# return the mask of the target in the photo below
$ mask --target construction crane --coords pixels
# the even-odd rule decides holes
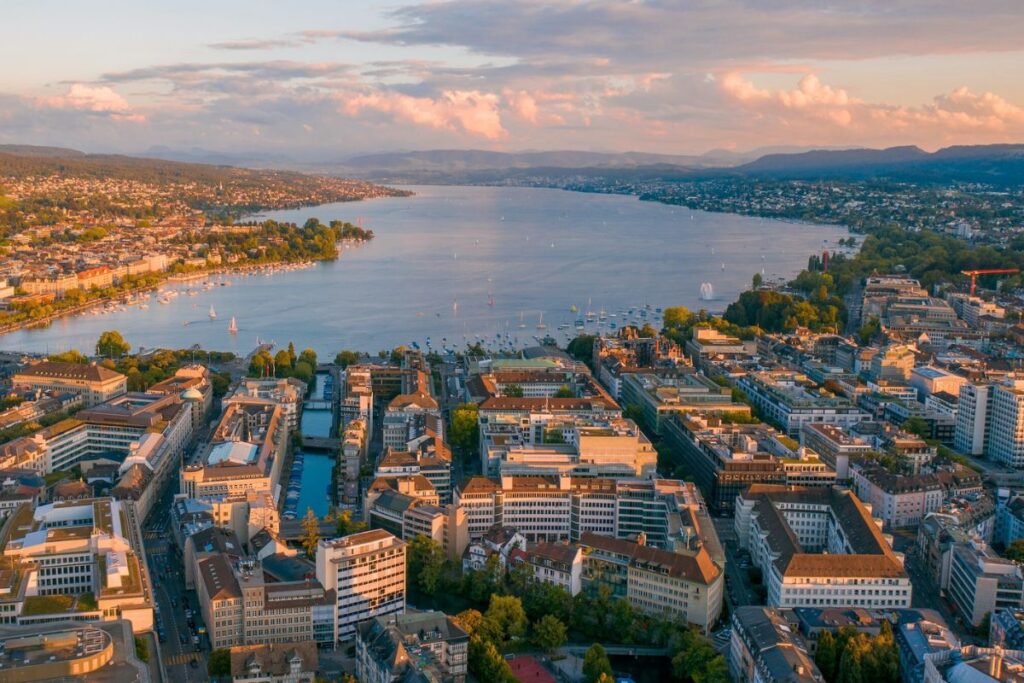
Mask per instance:
[[[971,280],[970,295],[974,296],[976,289],[976,277],[980,275],[995,274],[1008,274],[1020,272],[1018,268],[1001,268],[999,269],[987,269],[965,270],[961,271],[961,274],[969,276]]]

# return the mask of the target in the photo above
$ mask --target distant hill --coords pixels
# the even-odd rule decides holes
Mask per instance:
[[[749,163],[738,166],[736,170],[745,173],[754,173],[816,169],[830,169],[847,168],[866,165],[895,164],[919,161],[931,155],[915,146],[902,146],[884,149],[816,150],[791,154],[769,154]]]
[[[21,156],[51,158],[61,158],[82,157],[86,156],[84,152],[68,148],[12,144],[0,144],[0,153],[12,154]]]

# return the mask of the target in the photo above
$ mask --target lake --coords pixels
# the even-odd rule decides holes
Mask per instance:
[[[477,339],[527,346],[548,333],[563,343],[575,334],[573,323],[587,311],[595,312],[594,332],[600,310],[608,315],[600,332],[633,319],[646,304],[656,308],[678,305],[720,311],[749,285],[754,272],[787,279],[806,266],[808,256],[830,247],[847,234],[844,228],[700,212],[625,196],[571,192],[549,189],[442,186],[414,187],[415,196],[336,204],[266,213],[272,219],[302,223],[309,217],[357,221],[377,234],[373,242],[345,249],[338,260],[271,275],[224,275],[230,286],[167,285],[181,294],[161,306],[153,296],[146,311],[137,306],[119,312],[63,318],[44,328],[16,331],[0,338],[0,349],[51,353],[74,348],[90,352],[102,330],[119,329],[133,347],[201,347],[247,353],[261,340],[312,348],[325,360],[343,348],[374,352],[410,343],[460,346]],[[227,331],[231,317],[237,320],[238,334]],[[211,305],[218,317],[209,320]]]

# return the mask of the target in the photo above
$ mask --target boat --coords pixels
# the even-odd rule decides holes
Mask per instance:
[[[209,310],[209,318],[212,320],[216,319],[217,315],[215,310],[212,304]]]
[[[494,299],[492,294],[488,293],[487,305],[492,308],[495,304]]]
[[[545,323],[544,325],[543,318],[543,311],[540,315],[538,324],[536,325],[536,329],[540,330],[544,330],[548,328],[547,327]]]
[[[238,329],[235,317],[232,315],[228,329],[229,333],[233,334],[237,334]]]
[[[523,313],[521,310],[519,317],[519,321],[518,328],[522,329],[526,327],[526,325],[523,320]]]

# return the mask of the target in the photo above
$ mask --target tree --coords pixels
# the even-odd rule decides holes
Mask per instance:
[[[483,619],[483,615],[478,610],[472,609],[468,609],[459,613],[453,617],[453,621],[464,631],[471,636],[475,633],[482,623]]]
[[[306,552],[307,556],[314,557],[319,539],[319,521],[311,508],[307,508],[307,512],[301,523],[303,533],[300,539],[302,545]]]
[[[484,616],[484,622],[490,626],[496,636],[495,640],[496,644],[502,644],[510,640],[524,635],[528,626],[527,618],[520,599],[514,596],[501,596],[494,593],[491,597],[489,606]]]
[[[426,595],[433,595],[437,590],[443,576],[445,561],[444,551],[438,543],[425,535],[419,534],[409,541],[407,548],[407,575],[411,581],[415,581],[416,587]]]
[[[357,352],[348,350],[341,350],[336,355],[333,363],[343,369],[347,368],[350,365],[358,363],[360,357]]]
[[[1018,539],[1011,542],[1004,553],[1006,558],[1018,562],[1024,562],[1024,539]]]
[[[136,636],[134,640],[136,656],[139,660],[147,664],[149,660],[149,648],[147,639],[144,637]]]
[[[300,354],[297,360],[299,362],[304,362],[310,365],[314,370],[318,365],[316,352],[311,348],[305,348]]]
[[[292,368],[292,357],[286,349],[281,349],[274,357],[274,365],[276,377],[281,378],[286,377],[289,375]]]
[[[293,366],[297,358],[296,352],[295,350],[294,343],[290,341],[288,345],[287,350],[289,356],[290,362]]]
[[[451,444],[465,452],[473,452],[477,447],[479,438],[478,425],[478,406],[474,403],[462,403],[451,412],[451,422],[449,436]]]
[[[574,398],[575,395],[571,388],[567,385],[561,385],[554,395],[554,398]]]
[[[314,370],[315,366],[312,366],[307,362],[303,360],[299,360],[295,365],[293,371],[293,376],[298,379],[308,384],[314,379]]]
[[[666,329],[680,329],[689,325],[693,316],[691,312],[687,307],[680,306],[665,308],[663,312],[663,324]]]
[[[564,623],[555,616],[548,614],[533,624],[531,631],[531,639],[536,646],[549,653],[555,650],[566,642],[567,638],[567,629]]]
[[[863,683],[863,662],[864,654],[862,645],[859,638],[855,637],[849,640],[844,648],[840,661],[839,669],[837,677],[837,683]]]
[[[609,677],[615,676],[606,651],[600,643],[594,643],[585,653],[582,668],[584,679],[588,683],[596,683],[603,674]]]
[[[110,357],[120,357],[128,353],[131,347],[124,339],[120,332],[116,330],[110,330],[102,333],[99,338],[96,345],[96,351],[97,355],[104,355]]]
[[[502,392],[503,396],[514,398],[522,398],[524,395],[524,391],[521,385],[517,384],[510,384],[505,386]]]
[[[336,520],[336,532],[337,536],[345,536],[366,530],[367,526],[366,522],[354,522],[352,519],[352,514],[350,510],[344,510],[338,513]]]
[[[915,415],[906,419],[901,426],[902,429],[923,439],[931,437],[931,429],[929,424],[924,418]]]
[[[52,354],[47,358],[52,361],[72,363],[82,364],[86,364],[89,362],[86,356],[76,349],[70,349],[70,350],[57,354]]]
[[[756,290],[760,288],[763,284],[763,278],[760,272],[755,272],[752,278],[752,289]]]
[[[208,659],[208,673],[211,677],[218,676],[231,676],[231,671],[230,650],[223,648],[218,648],[211,652]]]
[[[593,335],[580,334],[570,341],[567,348],[567,352],[576,360],[591,363],[593,356],[593,348],[596,337]]]
[[[833,683],[835,679],[837,660],[836,640],[831,631],[826,629],[822,633],[819,638],[815,655],[815,662],[827,683]]]
[[[518,683],[508,663],[501,655],[494,643],[479,636],[475,635],[470,638],[468,653],[468,662],[469,670],[477,680],[498,683]]]

